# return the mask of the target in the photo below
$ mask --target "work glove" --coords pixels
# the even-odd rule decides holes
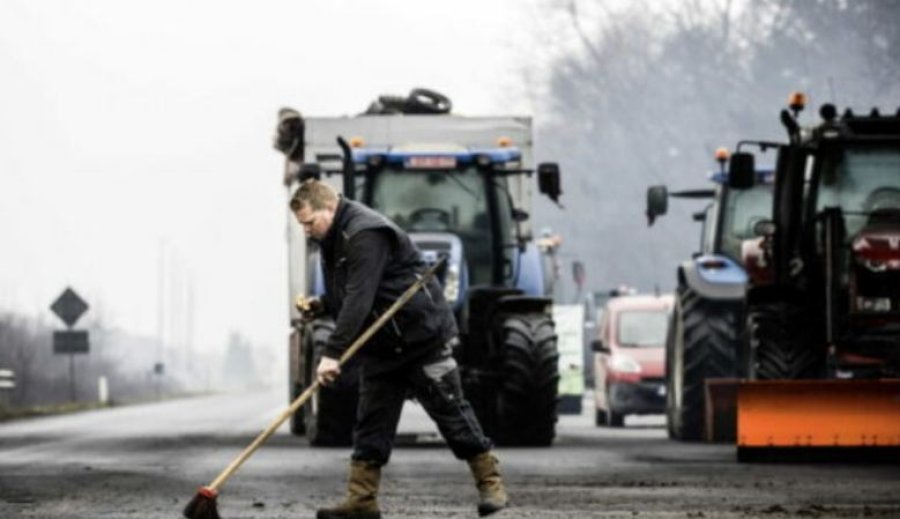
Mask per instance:
[[[303,322],[309,322],[325,314],[325,309],[324,305],[320,299],[316,297],[309,297],[302,295],[298,295],[295,300],[295,306],[300,314],[301,320]]]
[[[326,386],[332,383],[340,374],[340,366],[338,361],[332,358],[322,356],[316,371],[318,381],[321,385]]]

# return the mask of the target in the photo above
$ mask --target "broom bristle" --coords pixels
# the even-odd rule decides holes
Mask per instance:
[[[215,490],[208,487],[201,487],[197,494],[193,498],[184,509],[183,514],[186,519],[220,519],[217,509],[216,498],[218,494]]]

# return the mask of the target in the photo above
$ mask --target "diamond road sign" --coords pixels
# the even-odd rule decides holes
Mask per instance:
[[[67,326],[72,327],[89,307],[87,303],[70,288],[67,288],[55,301],[50,308],[57,316],[65,322]]]

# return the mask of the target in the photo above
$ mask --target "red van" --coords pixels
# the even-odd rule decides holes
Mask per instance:
[[[597,425],[624,426],[624,416],[631,414],[660,414],[665,412],[666,397],[665,370],[665,342],[668,323],[674,300],[672,295],[632,295],[610,299],[601,315],[597,338],[591,343],[594,351],[595,397],[595,421]]]

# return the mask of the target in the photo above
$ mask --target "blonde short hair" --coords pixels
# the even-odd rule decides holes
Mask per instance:
[[[292,211],[296,212],[304,207],[308,207],[313,211],[325,209],[329,206],[335,205],[338,199],[338,194],[332,187],[325,183],[317,180],[312,179],[304,182],[298,187],[292,196],[289,204]]]

